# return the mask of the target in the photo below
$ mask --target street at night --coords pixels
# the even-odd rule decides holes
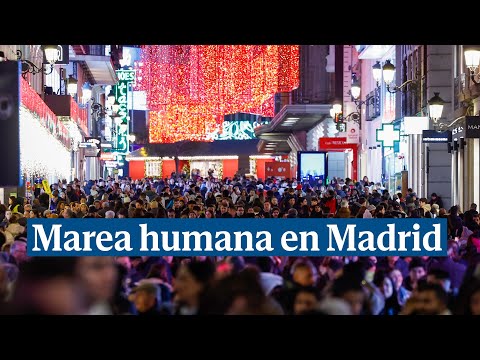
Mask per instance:
[[[480,315],[480,101],[480,47],[461,45],[0,45],[0,194],[0,315],[124,315],[143,316],[224,315],[367,315],[376,316],[427,315]]]

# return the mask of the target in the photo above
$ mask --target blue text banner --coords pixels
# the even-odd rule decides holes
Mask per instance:
[[[257,256],[285,255],[300,256],[372,256],[389,256],[393,255],[406,256],[447,256],[447,219],[419,219],[415,218],[399,219],[256,219],[249,218],[231,219],[178,219],[135,218],[131,219],[28,219],[28,256],[159,256],[163,255],[184,256],[226,256],[230,255]]]

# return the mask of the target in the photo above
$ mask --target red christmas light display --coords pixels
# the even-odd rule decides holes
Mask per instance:
[[[142,48],[142,60],[136,64],[136,89],[146,91],[150,117],[149,137],[151,143],[166,143],[184,140],[197,141],[209,141],[209,134],[221,127],[224,115],[240,112],[274,116],[274,95],[278,92],[288,92],[299,86],[299,46],[283,45],[210,45],[206,46],[174,45],[149,45]]]
[[[65,147],[69,148],[71,141],[68,130],[62,122],[58,120],[57,116],[53,112],[45,103],[33,88],[29,85],[27,81],[22,78],[20,79],[21,93],[21,104],[37,115],[40,119],[42,125],[50,131],[50,133],[60,140]]]
[[[71,116],[77,124],[82,130],[85,134],[89,134],[88,127],[88,118],[87,109],[83,109],[79,107],[77,103],[74,99],[75,98],[71,97],[71,103],[70,107],[71,111]]]

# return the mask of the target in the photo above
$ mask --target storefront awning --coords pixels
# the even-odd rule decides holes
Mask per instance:
[[[112,61],[110,56],[88,55],[74,55],[76,56],[72,59],[76,61],[81,61],[85,64],[84,67],[87,73],[89,80],[91,84],[108,85],[114,85],[118,82],[118,78],[115,71],[114,65]]]
[[[261,155],[257,150],[258,140],[222,140],[210,142],[183,142],[167,144],[149,144],[131,153],[127,156],[127,160],[138,159],[137,160],[160,157],[173,157],[178,156],[182,157],[219,156],[240,156]]]
[[[258,126],[255,130],[255,136],[261,140],[257,147],[259,152],[273,154],[284,154],[292,151],[292,143],[295,139],[295,134],[308,131],[313,128],[324,120],[330,117],[331,104],[298,104],[294,105],[285,105],[280,112],[275,115],[271,122],[265,125]]]

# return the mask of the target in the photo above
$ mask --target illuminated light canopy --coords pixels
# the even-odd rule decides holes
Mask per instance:
[[[213,141],[211,134],[220,131],[224,116],[240,112],[272,117],[274,113],[274,95],[278,92],[288,92],[299,86],[299,46],[285,45],[215,45],[211,46],[169,45],[147,45],[142,48],[142,59],[134,65],[137,73],[136,90],[145,91],[150,115],[149,139],[151,143],[169,143],[183,140],[198,141]]]

